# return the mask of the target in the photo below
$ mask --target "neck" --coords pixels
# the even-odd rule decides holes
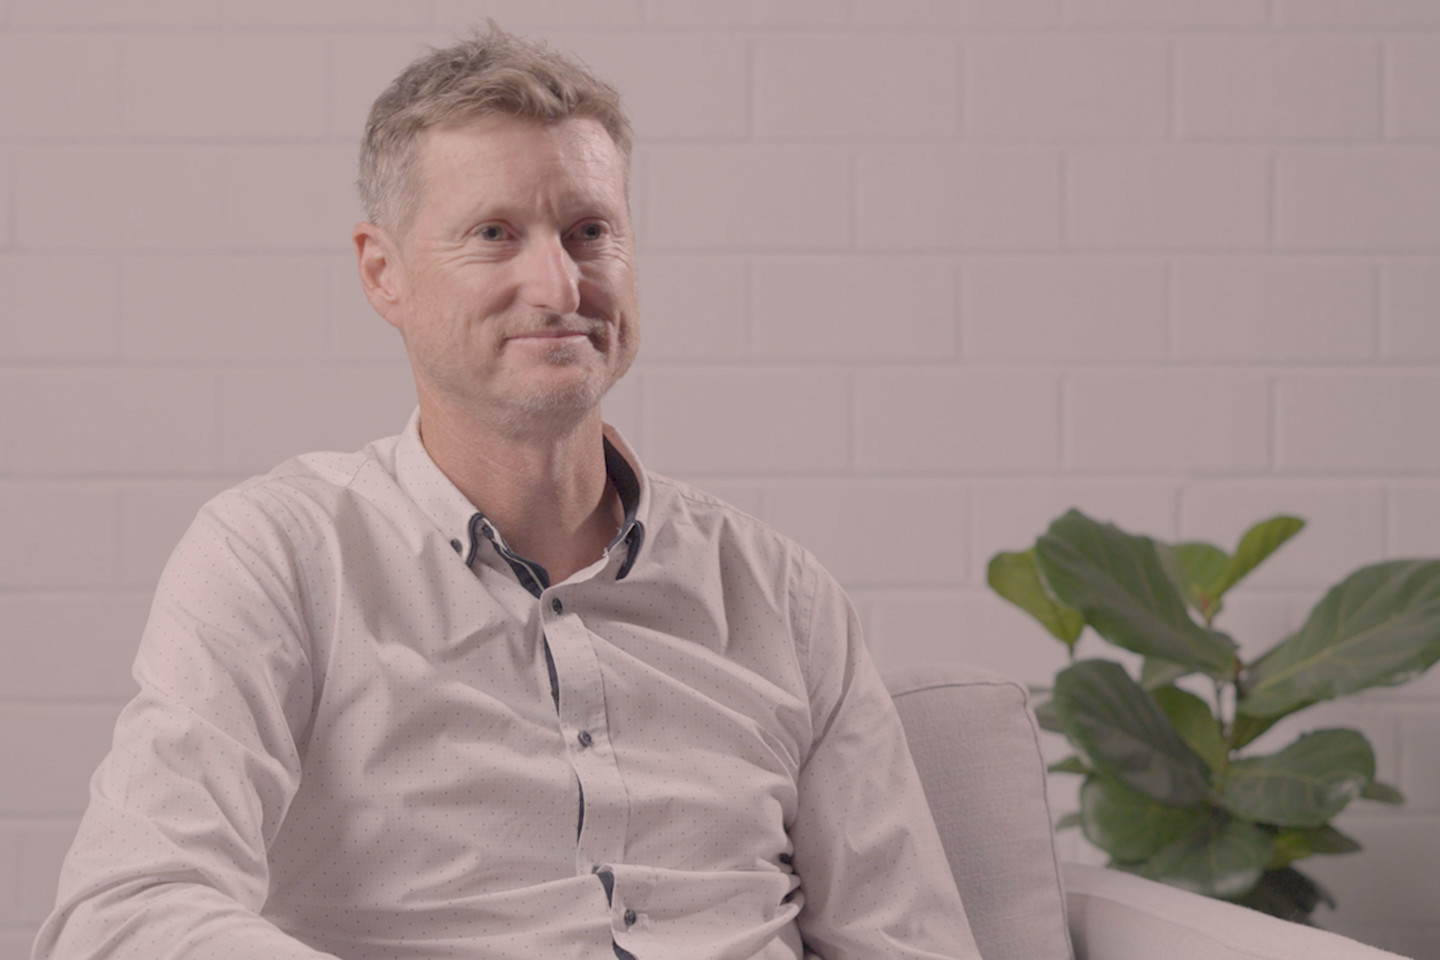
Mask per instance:
[[[618,497],[608,481],[603,452],[603,425],[598,407],[579,422],[562,430],[527,433],[500,429],[480,419],[458,416],[437,406],[424,404],[422,397],[420,421],[423,446],[439,468],[500,531],[513,551],[545,567],[555,584],[599,559],[619,526],[621,513]]]

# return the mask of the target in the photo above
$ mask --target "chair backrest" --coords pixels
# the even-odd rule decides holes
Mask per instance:
[[[987,960],[1069,960],[1073,957],[1046,793],[1046,774],[1037,729],[1024,685],[1001,675],[961,664],[936,664],[889,673],[885,679],[905,728],[907,738],[981,954]]]

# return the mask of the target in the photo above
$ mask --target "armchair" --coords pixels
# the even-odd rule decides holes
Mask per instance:
[[[1334,934],[1292,923],[1113,870],[1059,862],[1055,852],[1039,736],[1024,685],[998,674],[959,664],[937,664],[890,673],[885,679],[899,714],[984,960],[1336,960],[1397,960],[1398,956]]]

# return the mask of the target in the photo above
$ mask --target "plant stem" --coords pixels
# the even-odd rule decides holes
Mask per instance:
[[[1224,713],[1224,683],[1216,677],[1213,681],[1214,687],[1215,717],[1223,739],[1225,735],[1227,722]],[[1205,630],[1212,630],[1215,617],[1214,604],[1206,603],[1202,614]]]

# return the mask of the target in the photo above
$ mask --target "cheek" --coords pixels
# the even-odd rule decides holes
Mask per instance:
[[[430,308],[437,322],[473,333],[479,328],[494,326],[483,322],[503,313],[510,301],[506,294],[507,286],[502,276],[482,275],[478,272],[437,277],[430,286]]]
[[[606,270],[603,279],[603,289],[612,309],[624,312],[629,315],[632,322],[638,297],[636,279],[633,271],[628,264],[614,263]]]

